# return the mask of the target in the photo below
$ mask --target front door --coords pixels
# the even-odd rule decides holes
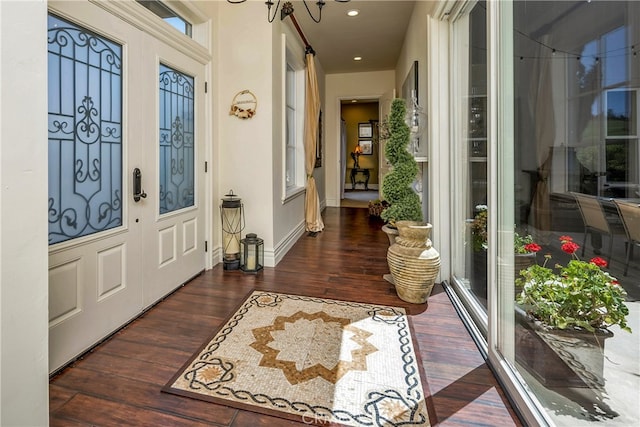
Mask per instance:
[[[204,65],[153,38],[145,32],[126,23],[105,10],[88,2],[54,2],[51,7],[48,23],[49,76],[49,241],[50,245],[49,276],[50,371],[54,371],[120,327],[204,268],[204,172],[203,145],[203,103]]]

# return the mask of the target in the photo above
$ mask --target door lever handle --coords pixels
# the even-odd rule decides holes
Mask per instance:
[[[142,174],[140,169],[136,167],[133,171],[133,198],[135,202],[139,202],[141,198],[146,198],[147,196],[146,192],[142,188]]]

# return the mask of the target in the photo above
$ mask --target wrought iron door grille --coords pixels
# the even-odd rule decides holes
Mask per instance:
[[[159,121],[160,125],[159,134],[159,178],[160,182],[159,207],[160,215],[194,205],[194,78],[160,63],[159,88]]]
[[[48,18],[48,106],[49,200],[48,205],[49,245],[98,232],[122,225],[122,46],[58,17],[50,14]]]

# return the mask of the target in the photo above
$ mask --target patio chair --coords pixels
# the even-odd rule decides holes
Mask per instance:
[[[616,200],[614,200],[615,205],[622,220],[623,224],[628,240],[626,262],[624,272],[625,277],[627,274],[630,260],[633,254],[633,249],[635,245],[640,245],[640,205],[632,203]]]
[[[597,197],[595,196],[571,192],[577,202],[585,227],[584,236],[581,255],[584,256],[588,233],[592,232],[592,244],[593,242],[593,233],[607,234],[609,238],[609,245],[606,257],[607,264],[610,264],[614,237],[614,229],[606,216],[601,203]]]

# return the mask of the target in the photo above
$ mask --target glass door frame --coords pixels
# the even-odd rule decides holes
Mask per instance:
[[[487,251],[487,306],[486,311],[470,293],[455,273],[462,271],[460,266],[452,265],[451,297],[476,343],[510,399],[515,409],[527,425],[554,425],[512,363],[514,352],[514,296],[513,287],[508,288],[499,285],[513,279],[513,234],[514,230],[513,193],[514,178],[512,169],[514,152],[513,57],[513,1],[487,0],[487,161],[487,204],[493,208],[488,218],[487,232],[489,244]],[[452,72],[450,95],[452,99],[451,117],[467,118],[468,107],[455,100],[463,99],[468,90],[465,86],[468,82],[468,49],[462,48],[469,37],[469,14],[477,2],[470,0],[458,9],[459,13],[450,17],[450,65]],[[456,195],[451,202],[453,212],[464,212],[464,180],[469,176],[455,172],[467,166],[464,162],[467,156],[462,156],[460,152],[452,152],[451,178],[452,194]],[[449,225],[453,244],[451,249],[452,259],[464,259],[465,231],[460,229],[458,221],[455,217]],[[459,120],[451,122],[451,146],[458,150],[465,148],[455,144],[462,139],[466,140],[467,124]]]
[[[451,194],[457,195],[451,199],[451,208],[452,216],[450,232],[454,243],[451,248],[452,260],[451,270],[452,274],[451,285],[454,291],[449,293],[455,305],[463,305],[467,326],[472,328],[472,336],[483,356],[487,356],[488,313],[485,309],[473,296],[460,279],[465,270],[466,256],[464,244],[467,230],[459,226],[464,219],[455,217],[463,214],[468,193],[464,186],[469,181],[467,148],[468,130],[466,119],[469,111],[469,102],[457,102],[457,100],[468,100],[467,88],[469,79],[469,47],[465,45],[469,39],[470,13],[478,1],[469,0],[462,6],[456,16],[451,17],[450,34],[449,40],[452,45],[450,60],[452,73],[451,80],[451,117],[462,117],[466,120],[455,121],[451,123],[451,147],[453,147],[451,169]],[[460,145],[459,141],[466,141]]]
[[[488,361],[516,409],[527,425],[554,425],[537,399],[510,360],[515,360],[514,330],[515,322],[514,286],[500,286],[505,283],[513,283],[514,225],[514,175],[513,171],[514,153],[514,84],[513,1],[488,1],[487,5],[488,55],[488,109],[490,113],[488,127],[489,186],[488,190],[490,205],[495,207],[495,215],[489,217],[489,239],[497,243],[489,248],[489,306]]]

